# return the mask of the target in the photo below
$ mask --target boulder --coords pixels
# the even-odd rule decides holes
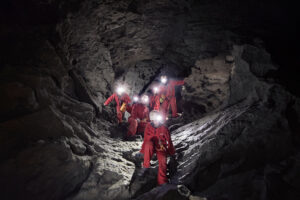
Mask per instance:
[[[6,120],[12,118],[24,115],[35,111],[38,107],[38,103],[35,94],[34,90],[27,86],[26,86],[19,82],[11,82],[9,83],[1,84],[0,87],[1,98],[0,99],[0,121]]]

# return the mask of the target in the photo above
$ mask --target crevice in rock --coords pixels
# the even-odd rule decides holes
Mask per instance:
[[[95,108],[96,114],[97,116],[99,113],[99,106],[95,101],[93,96],[90,92],[86,85],[85,85],[83,80],[78,76],[74,70],[70,70],[70,75],[74,82],[75,86],[75,90],[76,94],[79,98],[82,101],[90,104]]]
[[[159,68],[158,68],[155,72],[153,76],[149,77],[149,79],[150,79],[148,83],[146,83],[139,93],[139,95],[143,94],[144,93],[148,90],[150,85],[152,84],[155,79],[157,79],[158,75],[161,73],[162,67],[161,67]]]

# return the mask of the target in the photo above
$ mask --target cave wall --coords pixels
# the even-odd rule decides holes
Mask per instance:
[[[293,185],[282,193],[292,191],[290,199],[296,196],[297,178],[298,155],[294,152],[299,142],[299,100],[293,96],[273,80],[268,74],[278,69],[262,40],[256,37],[269,34],[273,27],[262,27],[260,20],[265,8],[274,3],[266,1],[260,5],[256,1],[243,4],[238,1],[189,1],[177,0],[137,1],[133,0],[79,1],[33,1],[25,2],[17,0],[5,3],[1,13],[0,80],[0,178],[2,199],[122,199],[151,197],[151,187],[140,187],[147,185],[155,186],[155,167],[151,177],[143,182],[134,179],[135,173],[141,166],[136,156],[142,141],[126,142],[120,138],[126,127],[116,127],[114,116],[114,107],[102,107],[103,102],[112,92],[118,82],[125,83],[132,88],[130,94],[145,92],[158,78],[161,73],[166,73],[175,78],[186,80],[186,90],[177,89],[177,93],[181,93],[179,103],[184,114],[183,120],[171,129],[178,153],[179,171],[172,175],[172,183],[187,184],[193,193],[218,199],[227,195],[226,183],[243,177],[246,182],[254,174],[261,173],[260,167],[272,178],[267,180],[273,185],[268,191],[271,196],[262,196],[261,199],[273,199],[276,187]],[[275,175],[267,170],[271,162],[275,162],[274,167],[280,166],[280,162],[292,162],[293,163],[278,171],[279,179],[272,179]],[[274,184],[281,179],[283,173],[286,178],[284,184]],[[263,155],[254,159],[248,151]],[[236,188],[243,187],[242,182],[236,181]],[[239,199],[243,191],[237,190],[236,194]],[[158,198],[162,198],[165,191],[161,191]],[[264,162],[264,157],[272,157]],[[255,106],[254,111],[247,107]],[[185,127],[174,130],[188,123]],[[249,192],[256,190],[250,187]]]

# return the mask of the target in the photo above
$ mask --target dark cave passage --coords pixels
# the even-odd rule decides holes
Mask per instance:
[[[28,1],[12,0],[0,2],[0,183],[1,199],[87,200],[106,199],[147,199],[232,200],[248,199],[259,200],[300,199],[300,178],[299,169],[300,163],[299,144],[300,110],[298,69],[299,65],[298,52],[299,34],[296,26],[299,22],[297,7],[290,2],[279,0],[274,1],[202,0],[70,0],[32,0]],[[171,109],[167,111],[168,119],[164,125],[170,132],[176,154],[167,158],[168,183],[158,187],[157,178],[160,155],[154,154],[150,163],[150,169],[141,175],[143,158],[139,152],[142,148],[144,129],[138,129],[139,136],[132,138],[125,137],[130,127],[130,107],[134,103],[128,103],[121,120],[117,118],[122,102],[104,105],[106,101],[123,83],[131,100],[137,95],[153,95],[152,88],[160,86],[161,75],[166,75],[169,80],[184,81],[184,85],[175,86],[174,97],[179,117],[175,118]],[[165,99],[160,96],[157,101],[161,107]]]

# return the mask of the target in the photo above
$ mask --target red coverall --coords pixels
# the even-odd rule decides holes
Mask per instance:
[[[150,162],[152,155],[156,152],[157,157],[159,164],[158,175],[157,180],[159,185],[163,184],[168,182],[167,175],[167,156],[170,155],[174,155],[175,153],[175,149],[172,143],[169,131],[164,125],[162,125],[156,128],[150,123],[148,123],[145,129],[144,136],[144,140],[141,151],[140,152],[144,154],[144,160],[143,167],[145,168],[149,168],[150,166]]]
[[[127,135],[130,136],[134,136],[138,130],[139,133],[140,132],[144,132],[146,126],[148,121],[149,121],[149,109],[144,104],[140,103],[137,103],[132,106],[132,108],[131,115],[128,120],[129,124]],[[140,119],[140,122],[138,123],[137,119]],[[141,121],[144,120],[146,121]]]
[[[129,112],[131,112],[131,106],[129,106],[129,104],[131,101],[130,97],[127,95],[129,94],[123,93],[120,99],[119,100],[119,96],[115,93],[114,93],[105,101],[104,105],[106,106],[111,103],[112,100],[115,100],[116,104],[116,109],[118,122],[121,123],[123,118],[123,114],[120,110],[121,106],[123,102],[126,103],[127,107],[126,105],[126,110]]]
[[[163,93],[165,96],[166,90],[166,86],[164,85],[159,85],[158,88],[159,92],[150,97],[150,101],[149,106],[151,111],[153,110],[157,110],[159,111],[161,106],[160,103],[160,98]]]
[[[151,111],[154,110],[159,110],[160,106],[160,100],[159,102],[160,96],[159,94],[156,94],[150,97],[150,99],[149,106]]]
[[[162,104],[161,107],[161,111],[167,115],[169,110],[169,106],[171,105],[172,115],[172,117],[177,117],[177,107],[175,93],[175,86],[183,85],[184,84],[184,80],[180,81],[170,80],[163,90],[162,90],[164,93],[166,97],[166,98]]]

